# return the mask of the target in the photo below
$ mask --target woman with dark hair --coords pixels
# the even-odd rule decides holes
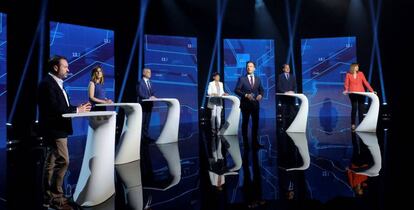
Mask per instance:
[[[104,77],[103,70],[101,66],[97,66],[92,69],[90,83],[89,81],[88,92],[89,100],[93,106],[91,110],[92,111],[104,111],[107,109],[104,107],[97,107],[96,104],[108,104],[113,103],[112,100],[106,98],[105,94],[105,90],[103,86],[104,84]]]
[[[218,72],[214,72],[212,77],[213,81],[209,83],[208,90],[208,95],[214,97],[210,97],[208,101],[207,107],[211,109],[212,112],[211,117],[211,122],[212,130],[213,134],[217,133],[221,126],[221,113],[223,106],[223,101],[221,98],[215,97],[213,96],[223,96],[228,95],[228,94],[224,92],[223,84],[220,80],[220,75]]]
[[[361,122],[363,118],[364,110],[365,112],[364,105],[364,95],[352,94],[352,92],[365,92],[365,87],[369,89],[370,92],[372,92],[376,93],[372,88],[366,79],[363,73],[359,71],[359,64],[355,63],[352,63],[349,71],[346,75],[346,76],[344,84],[345,91],[344,89],[344,94],[350,93],[349,97],[351,101],[352,108],[351,115],[351,130],[355,130],[356,126],[355,125],[357,108],[358,110],[358,114],[359,122]]]

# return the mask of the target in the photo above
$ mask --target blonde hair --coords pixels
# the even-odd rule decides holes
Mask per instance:
[[[91,76],[92,77],[91,80],[92,82],[96,82],[94,81],[98,80],[96,73],[98,70],[99,69],[101,70],[102,76],[98,82],[99,84],[103,84],[104,82],[104,75],[103,70],[101,66],[96,66],[92,69]]]
[[[359,64],[357,63],[352,63],[350,67],[349,72],[350,73],[352,74],[356,72],[355,69],[358,65],[359,67]]]

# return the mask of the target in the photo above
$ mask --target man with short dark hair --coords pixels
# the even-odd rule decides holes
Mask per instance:
[[[264,91],[259,77],[254,75],[255,65],[253,61],[248,61],[246,64],[247,75],[240,77],[236,85],[235,92],[241,99],[240,107],[242,114],[242,134],[245,148],[248,148],[248,128],[249,118],[252,117],[252,144],[253,148],[259,148],[260,145],[258,141],[258,128],[259,120],[260,102],[262,99]]]
[[[295,93],[297,85],[295,76],[292,74],[290,74],[290,67],[288,64],[284,64],[283,66],[282,64],[282,73],[278,75],[277,88],[277,92],[280,93]],[[279,96],[280,102],[282,106],[282,115],[284,124],[287,124],[286,119],[292,120],[294,118],[295,114],[295,98],[290,96],[285,96],[281,95],[283,96]]]
[[[67,94],[63,86],[63,79],[66,78],[69,71],[67,59],[61,56],[53,56],[48,63],[48,74],[42,81],[39,86],[39,117],[40,133],[44,138],[48,148],[47,156],[45,160],[43,181],[44,187],[44,207],[51,206],[56,209],[72,209],[63,193],[63,180],[69,164],[69,156],[67,144],[67,137],[73,133],[72,126],[70,118],[63,118],[62,114],[69,113],[78,113],[90,111],[91,106],[88,102],[77,107],[71,105]]]

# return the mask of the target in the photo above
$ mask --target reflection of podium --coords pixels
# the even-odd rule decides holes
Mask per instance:
[[[348,92],[351,94],[357,94],[366,96],[370,98],[371,100],[371,104],[369,109],[366,115],[362,121],[358,126],[355,131],[364,132],[376,132],[377,123],[378,119],[379,111],[379,99],[377,95],[373,93],[369,92]]]
[[[180,115],[180,104],[178,100],[173,98],[158,98],[154,99],[145,99],[142,101],[163,102],[167,103],[168,109],[168,113],[166,121],[160,135],[155,143],[159,144],[175,142],[179,141],[178,140],[178,135]]]
[[[301,100],[301,104],[298,112],[295,118],[289,127],[286,131],[287,132],[306,132],[307,121],[309,108],[308,101],[307,97],[303,94],[297,93],[289,94],[291,93],[277,93],[277,95],[280,95],[294,97],[298,98]]]
[[[140,103],[113,103],[111,104],[97,104],[97,106],[117,106],[123,108],[126,116],[125,117],[123,128],[119,144],[116,153],[115,164],[122,164],[132,162],[140,159],[140,148],[141,138],[142,116],[142,109]]]
[[[236,135],[238,134],[238,130],[240,119],[240,101],[238,97],[234,96],[206,96],[209,97],[215,97],[230,100],[232,103],[232,105],[230,113],[225,121],[225,124],[224,124],[219,132],[219,135]]]
[[[74,196],[74,200],[79,204],[83,206],[93,206],[103,202],[113,195],[115,191],[114,182],[114,163],[115,141],[116,112],[110,111],[101,111],[97,112],[80,113],[68,114],[63,114],[63,117],[69,118],[82,117],[89,117],[89,124],[86,145],[81,169]]]
[[[356,132],[357,134],[361,139],[364,144],[367,145],[368,149],[370,152],[372,156],[373,160],[373,165],[369,168],[366,170],[358,172],[355,173],[357,174],[361,174],[366,175],[370,177],[374,177],[379,175],[379,172],[381,168],[382,162],[381,154],[376,133],[360,132]]]
[[[124,187],[127,202],[129,209],[136,210],[142,210],[144,206],[143,205],[143,193],[141,177],[141,173],[140,160],[132,162],[126,164],[118,165],[116,166],[116,170],[120,177]]]
[[[297,147],[303,161],[303,165],[299,167],[294,168],[290,168],[286,169],[286,171],[301,170],[306,170],[310,165],[310,157],[308,148],[308,144],[306,136],[306,133],[288,133],[287,131],[287,135],[289,135],[293,141],[296,147]]]
[[[170,175],[172,176],[172,181],[168,184],[169,185],[162,188],[152,187],[143,187],[146,189],[150,189],[154,190],[165,191],[178,184],[181,179],[181,164],[180,160],[178,142],[172,142],[174,143],[162,144],[157,144],[158,149],[160,150],[167,163]]]
[[[237,135],[231,135],[233,136],[227,135],[223,135],[222,138],[229,143],[229,148],[227,149],[229,153],[233,160],[234,164],[235,164],[233,168],[229,169],[230,172],[236,171],[240,169],[242,165],[242,159],[240,149],[239,140]]]

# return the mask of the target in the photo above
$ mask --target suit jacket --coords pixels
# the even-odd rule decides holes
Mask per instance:
[[[293,91],[296,92],[296,79],[294,75],[293,74],[289,74],[289,78],[287,80],[285,74],[285,73],[281,73],[280,75],[279,73],[277,84],[277,92],[282,93],[289,91]]]
[[[260,78],[257,76],[253,77],[255,78],[254,86],[252,88],[249,81],[247,75],[244,76],[241,77],[240,76],[236,85],[235,92],[241,99],[240,108],[243,109],[255,108],[259,108],[259,103],[256,99],[252,101],[245,97],[246,94],[250,94],[253,93],[255,98],[259,95],[263,95],[264,90],[263,89]]]
[[[40,132],[42,136],[50,139],[65,138],[73,133],[72,126],[71,118],[63,118],[61,114],[70,113],[76,113],[76,106],[68,105],[62,90],[52,76],[48,75],[42,80],[39,86],[38,105],[39,103],[39,120]]]
[[[213,81],[209,83],[207,94],[209,95],[214,94],[219,94],[219,96],[222,96],[224,93],[223,83],[221,82],[219,82],[219,88],[215,85],[215,81]],[[214,105],[219,106],[223,106],[223,100],[220,98],[216,98],[212,97],[214,98],[209,98],[207,106],[208,108],[212,109]]]
[[[141,105],[144,111],[152,108],[153,104],[153,102],[144,102],[141,100],[145,99],[149,99],[152,95],[153,97],[155,92],[151,82],[149,79],[151,87],[148,91],[148,89],[147,86],[143,78],[138,82],[137,87],[137,91],[138,97],[137,95],[138,101]]]
[[[374,92],[374,91],[366,79],[364,75],[361,71],[358,71],[356,78],[355,79],[351,73],[347,73],[346,76],[344,84],[344,87],[345,91],[358,92],[365,92],[365,90],[364,86],[368,88],[370,92]]]

